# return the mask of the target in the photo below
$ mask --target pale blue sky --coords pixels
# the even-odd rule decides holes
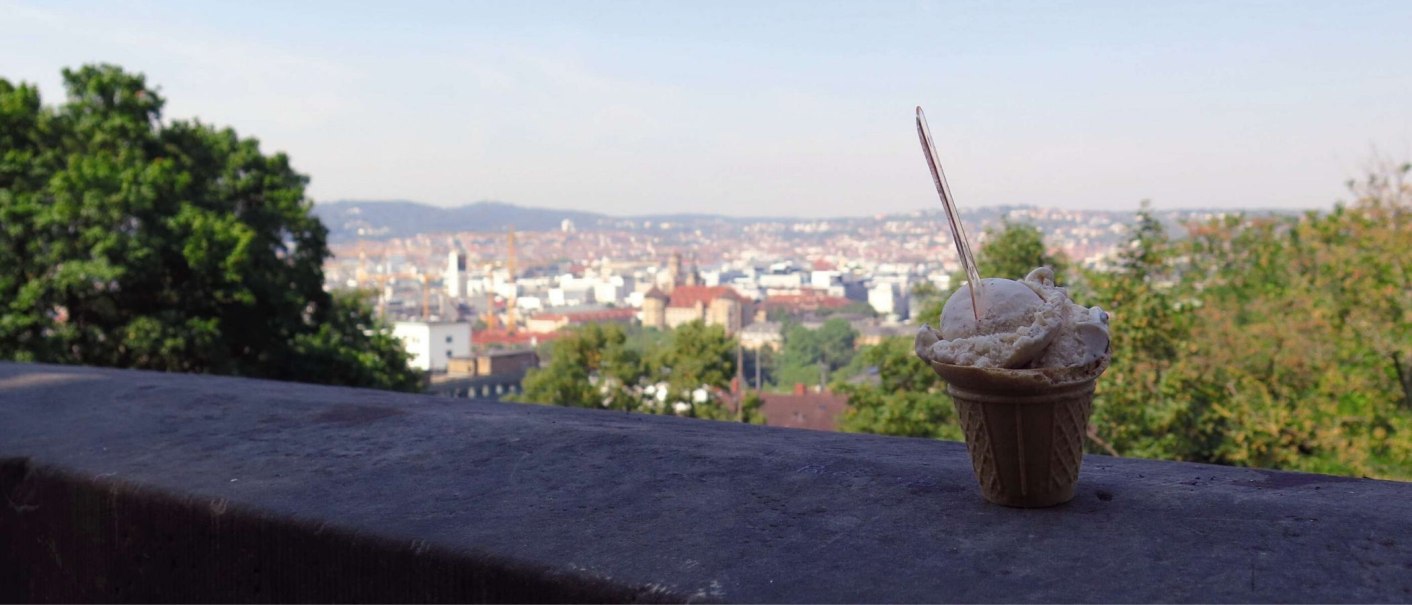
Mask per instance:
[[[168,118],[196,116],[259,138],[267,150],[284,150],[311,179],[315,200],[397,198],[447,205],[483,200],[629,214],[664,211],[815,216],[867,214],[938,206],[911,122],[913,105],[925,107],[956,197],[964,207],[1012,203],[1073,208],[1130,209],[1147,197],[1158,207],[1325,207],[1346,196],[1342,183],[1367,169],[1376,153],[1398,161],[1412,159],[1412,2],[1047,2],[998,4],[974,2],[229,2],[78,3],[0,1],[0,78],[38,82],[49,103],[60,101],[59,69],[96,60],[145,73],[168,96]]]

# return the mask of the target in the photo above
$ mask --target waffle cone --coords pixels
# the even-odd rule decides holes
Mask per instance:
[[[931,362],[933,368],[948,384],[948,390],[955,404],[982,495],[992,503],[1017,507],[1046,507],[1068,502],[1074,495],[1083,455],[1083,447],[1096,381],[1109,364],[1107,356],[1084,366],[1022,370],[965,367]]]

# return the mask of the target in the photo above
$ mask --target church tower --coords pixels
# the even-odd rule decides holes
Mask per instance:
[[[695,254],[693,254],[690,270],[685,276],[684,280],[684,284],[690,286],[702,286],[702,281],[697,263]]]
[[[668,268],[668,278],[665,291],[669,294],[677,285],[683,285],[684,274],[683,267],[683,260],[680,251],[672,253]]]

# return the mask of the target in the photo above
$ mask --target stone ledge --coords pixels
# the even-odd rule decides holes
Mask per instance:
[[[635,601],[878,602],[999,601],[1405,602],[1412,600],[1412,484],[1088,455],[1075,501],[1053,509],[1017,510],[982,502],[961,443],[812,432],[652,416],[486,402],[242,379],[21,364],[0,367],[0,601]]]

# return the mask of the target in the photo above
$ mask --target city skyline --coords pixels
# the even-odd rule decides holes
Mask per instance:
[[[961,208],[1017,204],[1074,209],[1132,210],[1145,198],[1158,208],[1326,208],[1347,196],[1342,183],[1361,175],[1377,155],[1399,162],[1412,156],[1412,78],[1397,61],[1412,52],[1405,30],[1412,6],[1403,3],[1243,5],[1197,3],[1166,7],[1117,3],[994,8],[962,3],[783,3],[766,5],[544,4],[515,8],[487,3],[397,5],[312,3],[299,5],[59,4],[0,2],[0,16],[14,33],[0,41],[4,78],[39,83],[47,104],[63,102],[58,70],[100,60],[141,72],[168,97],[167,120],[193,117],[261,139],[264,151],[285,151],[311,180],[313,199],[409,199],[447,207],[483,200],[616,215],[701,212],[738,216],[832,217],[934,209],[937,203],[911,127],[912,106],[925,106]]]

